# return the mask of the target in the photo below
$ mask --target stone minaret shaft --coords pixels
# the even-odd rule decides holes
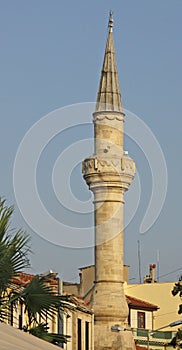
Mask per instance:
[[[113,24],[112,14],[110,14],[109,23],[109,30],[100,82],[95,111],[93,115],[95,144],[94,155],[84,160],[83,165],[84,178],[94,195],[95,217],[95,285],[93,300],[93,304],[95,323],[95,350],[106,349],[106,345],[111,349],[122,349],[122,347],[114,347],[116,333],[111,331],[113,325],[119,325],[122,327],[128,316],[128,309],[123,288],[123,236],[124,192],[127,190],[133,179],[135,171],[135,164],[131,158],[125,156],[123,149],[123,133],[124,115],[123,111],[119,85],[115,53],[112,30]],[[133,348],[128,346],[128,350]]]

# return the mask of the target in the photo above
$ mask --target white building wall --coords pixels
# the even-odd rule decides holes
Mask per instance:
[[[179,296],[174,297],[171,292],[174,286],[174,282],[165,282],[161,283],[157,283],[135,284],[133,285],[124,283],[125,291],[126,295],[134,297],[143,300],[156,305],[160,308],[156,311],[154,311],[154,329],[160,328],[173,322],[179,320],[179,316],[178,311],[180,300]],[[164,330],[171,330],[169,327]],[[176,331],[178,327],[172,329]]]
[[[71,336],[70,341],[69,340],[65,346],[66,350],[72,350],[72,313],[69,313],[67,316],[69,315],[69,317],[66,317],[66,328],[65,335],[67,335]]]
[[[90,323],[89,324],[89,350],[93,350],[93,336],[94,316],[89,313],[83,310],[79,310],[76,305],[69,303],[69,307],[65,307],[62,313],[63,321],[63,334],[71,337],[67,344],[63,345],[64,350],[77,350],[78,335],[77,322],[78,318],[81,319],[81,337],[82,349],[85,350],[86,348],[86,322]],[[13,325],[15,328],[19,328],[19,315],[22,315],[22,327],[28,324],[28,318],[27,313],[25,313],[25,306],[23,305],[21,311],[21,306],[18,301],[16,308],[13,308]],[[57,333],[58,327],[58,318],[55,314],[52,318],[47,317],[47,321],[49,328],[49,332]],[[38,321],[45,323],[46,319],[41,317],[37,315]],[[10,313],[7,317],[7,323],[11,323],[11,308]]]
[[[131,309],[130,312],[130,319],[131,327],[133,328],[137,328],[137,310],[135,310]]]

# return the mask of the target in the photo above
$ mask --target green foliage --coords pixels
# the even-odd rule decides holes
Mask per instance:
[[[42,278],[38,275],[36,275],[22,291],[18,294],[18,298],[25,304],[29,319],[29,326],[34,321],[38,322],[37,321],[37,315],[46,319],[46,317],[50,317],[50,319],[54,313],[61,307],[61,297],[56,295],[53,293],[53,289],[45,283],[43,278]]]
[[[180,280],[176,283],[175,284],[172,291],[171,292],[173,296],[176,296],[178,293],[181,299],[182,297],[182,276],[178,279]],[[179,305],[178,314],[181,314],[182,312],[182,304]]]
[[[173,348],[180,349],[182,348],[182,330],[180,329],[179,328],[176,334],[168,345],[173,346]]]
[[[170,345],[174,347],[172,348],[181,349],[182,347],[182,329],[178,329],[178,330],[175,336],[168,345]],[[172,291],[171,292],[173,296],[179,295],[181,299],[182,297],[182,276],[178,279],[180,280],[176,283],[175,284]],[[182,304],[179,305],[178,314],[181,314],[182,312]]]
[[[28,253],[30,249],[28,245],[29,241],[29,238],[26,233],[22,230],[14,231],[16,230],[10,230],[9,225],[10,227],[10,221],[13,211],[13,207],[6,206],[5,201],[0,198],[0,293],[4,292],[7,288],[9,284],[11,279],[21,270],[28,267],[29,265]]]
[[[22,230],[18,230],[18,231],[10,229],[10,221],[14,210],[12,206],[8,207],[5,200],[0,197],[0,297],[0,321],[3,321],[6,312],[7,304],[8,300],[10,297],[7,292],[7,288],[11,286],[11,280],[16,276],[19,271],[25,268],[29,267],[28,251],[30,251],[29,244],[29,238],[26,233]]]
[[[177,335],[179,340],[182,340],[182,329],[178,329]]]
[[[42,339],[49,342],[54,344],[57,345],[61,343],[67,343],[68,339],[69,341],[70,336],[66,336],[61,334],[49,333],[48,332],[49,327],[48,326],[46,323],[40,323],[39,325],[30,329],[29,333]],[[24,330],[27,331],[27,330],[28,329]]]
[[[12,305],[16,306],[19,301],[25,305],[25,310],[28,315],[28,323],[25,327],[25,330],[43,339],[55,344],[66,342],[69,337],[57,334],[48,333],[48,328],[46,324],[39,323],[37,319],[38,315],[46,320],[49,316],[51,319],[53,315],[62,309],[62,300],[65,300],[65,297],[55,295],[52,288],[46,284],[44,278],[38,275],[36,276],[27,284],[18,288],[12,282],[13,278],[18,278],[18,273],[25,268],[30,267],[28,255],[30,251],[28,235],[22,230],[18,230],[18,231],[10,229],[10,221],[14,210],[12,206],[8,207],[5,200],[0,197],[0,321],[4,321],[5,317],[7,317],[8,308]]]
[[[69,337],[70,336],[66,336],[54,333],[48,333],[47,323],[39,323],[37,319],[38,315],[46,321],[47,317],[51,319],[53,315],[57,315],[59,310],[63,310],[63,306],[62,301],[66,299],[66,297],[59,296],[54,294],[52,287],[48,286],[44,281],[44,278],[38,275],[36,275],[21,292],[17,294],[18,299],[25,305],[25,309],[28,314],[28,318],[29,322],[25,329],[30,333],[40,338],[52,343],[57,344],[62,343],[66,343]]]

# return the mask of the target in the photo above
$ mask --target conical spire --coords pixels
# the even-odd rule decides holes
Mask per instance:
[[[112,30],[113,32],[113,21],[112,12],[110,12],[109,19],[109,25],[108,23],[109,30],[106,47],[105,52],[103,65],[101,75],[99,88],[96,105],[95,112],[108,111],[122,112],[122,104],[119,84],[117,68],[113,37]]]

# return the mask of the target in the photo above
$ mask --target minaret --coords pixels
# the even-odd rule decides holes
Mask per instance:
[[[93,114],[94,130],[94,154],[83,161],[83,176],[94,196],[95,222],[95,284],[93,300],[94,318],[94,350],[127,350],[134,349],[133,339],[130,331],[123,331],[127,321],[128,312],[128,308],[124,293],[123,284],[123,258],[124,192],[127,190],[133,179],[135,171],[135,162],[125,154],[123,147],[123,132],[124,116],[120,92],[116,60],[113,37],[113,22],[112,13],[110,13],[109,22],[109,29],[100,82],[95,111]]]

